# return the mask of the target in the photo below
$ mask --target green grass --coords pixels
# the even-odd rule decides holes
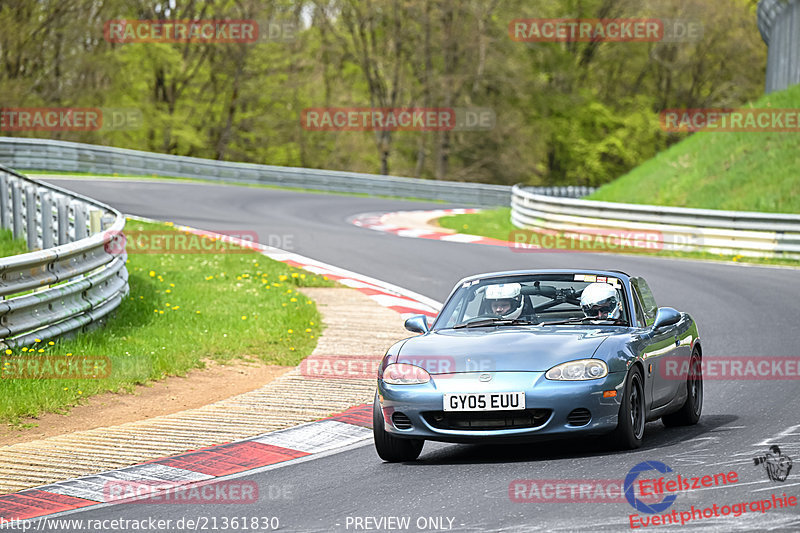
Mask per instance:
[[[510,221],[510,208],[498,208],[500,209],[485,210],[472,214],[464,214],[441,217],[437,221],[440,226],[463,233],[488,237],[508,241],[514,241],[516,235],[524,231],[513,226]],[[800,261],[792,259],[778,258],[759,258],[699,252],[659,251],[652,253],[643,253],[635,252],[635,255],[648,255],[660,257],[675,257],[679,258],[738,262],[743,264],[778,265],[800,267]],[[529,238],[526,242],[531,242]]]
[[[800,213],[800,172],[800,133],[732,132],[718,132],[709,131],[693,134],[614,181],[600,188],[588,199],[618,202],[715,209],[791,213]],[[786,90],[765,95],[751,105],[757,108],[800,108],[800,84]]]
[[[17,356],[63,356],[79,362],[85,358],[109,357],[111,373],[104,379],[0,379],[0,421],[18,425],[23,417],[35,417],[44,412],[62,412],[92,395],[108,391],[120,392],[131,391],[134,386],[203,367],[206,359],[223,363],[237,359],[257,360],[267,364],[295,365],[312,351],[322,330],[319,314],[314,303],[297,292],[297,288],[309,286],[334,286],[331,281],[282,264],[250,250],[235,253],[193,254],[156,254],[130,253],[128,261],[130,292],[108,324],[89,333],[54,343],[39,343],[29,351],[23,347],[3,356],[3,366]],[[169,224],[157,224],[129,221],[125,231],[177,231]]]
[[[442,227],[454,230],[460,233],[478,235],[506,241],[509,240],[511,232],[517,230],[510,222],[511,208],[500,208],[483,210],[473,214],[463,214],[447,216],[439,218],[437,222]]]
[[[6,257],[28,252],[26,243],[24,239],[13,239],[12,231],[9,229],[0,229],[0,257]]]

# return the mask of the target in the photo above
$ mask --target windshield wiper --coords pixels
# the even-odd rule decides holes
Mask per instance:
[[[473,322],[464,322],[453,326],[453,329],[479,327],[509,325],[533,325],[534,323],[527,320],[518,319],[489,318],[487,319],[477,320]]]
[[[549,325],[553,325],[572,324],[583,323],[587,321],[602,322],[609,322],[613,325],[627,325],[627,322],[621,319],[616,319],[608,318],[602,319],[587,317],[578,317],[559,321],[543,322],[537,324],[541,326]]]

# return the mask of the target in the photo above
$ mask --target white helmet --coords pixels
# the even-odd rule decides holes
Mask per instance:
[[[584,313],[587,318],[606,318],[615,319],[620,318],[621,312],[621,303],[617,295],[616,289],[611,284],[600,282],[590,283],[581,293],[580,305]]]
[[[522,302],[521,287],[519,283],[507,283],[487,286],[485,298],[489,303],[491,311],[505,319],[515,319],[519,317],[522,311]]]

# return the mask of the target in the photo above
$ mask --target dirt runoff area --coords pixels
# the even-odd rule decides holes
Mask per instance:
[[[212,361],[206,361],[206,368],[193,370],[183,377],[172,377],[144,386],[137,386],[133,393],[106,393],[90,397],[81,405],[71,408],[67,414],[46,413],[39,417],[22,420],[21,426],[10,426],[0,427],[0,446],[8,445],[100,427],[117,425],[196,408],[259,388],[295,367],[268,365],[255,361],[235,360],[229,364],[218,364]]]

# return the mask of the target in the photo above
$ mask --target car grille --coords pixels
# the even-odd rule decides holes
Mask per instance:
[[[549,419],[552,410],[546,409],[527,409],[515,411],[497,411],[463,412],[435,411],[421,413],[426,420],[433,428],[452,430],[479,430],[531,428],[541,426]]]
[[[400,429],[411,429],[412,425],[411,421],[407,415],[401,412],[394,412],[392,415],[392,422],[395,428]]]
[[[588,424],[591,419],[591,414],[589,410],[584,408],[577,408],[570,412],[567,418],[569,425],[576,426],[582,426]]]

